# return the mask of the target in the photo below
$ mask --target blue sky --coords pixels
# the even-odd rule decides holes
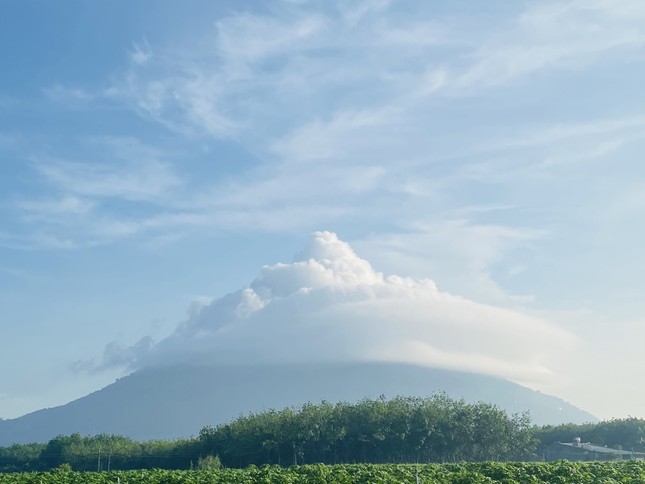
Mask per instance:
[[[4,2],[0,19],[0,58],[5,66],[0,81],[0,302],[2,309],[0,416],[6,418],[69,401],[108,384],[128,369],[107,365],[101,370],[82,370],[78,362],[99,361],[107,348],[128,348],[145,338],[160,341],[191,315],[191,307],[248,286],[264,265],[291,261],[317,230],[333,231],[379,272],[435,281],[439,289],[472,301],[537,319],[567,334],[565,346],[543,358],[554,377],[540,381],[516,380],[563,397],[601,417],[644,415],[645,391],[630,383],[641,379],[644,304],[642,299],[644,179],[645,101],[641,95],[645,53],[645,7],[639,1],[501,2],[319,1],[233,2],[48,2]],[[506,346],[516,345],[516,334],[494,334]]]

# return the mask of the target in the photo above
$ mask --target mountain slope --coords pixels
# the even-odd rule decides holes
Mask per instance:
[[[530,410],[532,421],[537,424],[571,422],[578,423],[596,421],[595,417],[555,397],[543,394],[504,380],[488,376],[402,364],[372,363],[295,365],[277,365],[260,368],[252,367],[180,367],[140,370],[96,392],[62,406],[37,411],[15,419],[0,421],[0,447],[13,443],[44,442],[57,435],[78,432],[82,434],[110,433],[124,435],[137,439],[170,439],[195,435],[204,425],[216,425],[245,413],[321,401],[356,401],[365,397],[408,395],[426,396],[438,391],[444,391],[453,398],[463,398],[468,401],[485,401],[493,403],[512,413]]]

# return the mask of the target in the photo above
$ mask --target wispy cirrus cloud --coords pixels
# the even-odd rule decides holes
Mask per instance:
[[[64,195],[63,197],[55,199],[41,200],[25,200],[16,202],[16,206],[21,210],[37,218],[50,220],[62,215],[84,215],[90,213],[97,204],[93,201],[72,195]]]
[[[64,86],[60,84],[56,84],[43,89],[44,94],[52,101],[68,106],[74,106],[87,105],[96,99],[97,99],[98,95],[84,88],[76,87]]]
[[[8,204],[21,219],[28,224],[33,224],[34,230],[17,231],[10,237],[5,237],[2,245],[29,249],[34,247],[65,248],[101,244],[127,236],[139,234],[165,224],[161,220],[181,219],[182,211],[176,208],[174,196],[183,191],[185,181],[177,172],[173,164],[163,160],[164,156],[161,152],[132,138],[104,137],[84,140],[84,152],[91,152],[91,158],[82,161],[83,156],[64,158],[41,154],[32,154],[29,164],[39,190],[38,194],[16,194]]]
[[[274,9],[270,17],[244,13],[232,14],[217,21],[210,49],[197,54],[209,62],[198,63],[194,52],[185,54],[183,63],[178,57],[148,70],[134,69],[127,74],[124,83],[114,85],[109,94],[131,100],[136,108],[176,127],[178,113],[183,119],[182,128],[193,127],[217,136],[244,133],[255,129],[254,121],[277,113],[268,111],[267,100],[272,99],[288,107],[316,106],[334,117],[338,111],[365,108],[368,95],[370,108],[398,105],[414,105],[427,96],[467,94],[517,81],[536,72],[584,69],[590,63],[604,60],[607,54],[630,59],[645,42],[645,36],[640,32],[639,21],[645,14],[638,2],[627,2],[620,10],[603,1],[529,6],[512,18],[499,18],[496,27],[462,30],[469,18],[450,17],[429,21],[427,9],[420,5],[406,15],[396,12],[391,2],[364,2],[352,8],[340,4],[317,12],[305,6]],[[354,96],[342,95],[343,105],[336,94],[341,87]]]
[[[146,234],[172,237],[195,230],[257,230],[301,232],[332,224],[351,225],[358,217],[370,226],[383,225],[402,236],[427,237],[462,260],[473,260],[473,255],[459,243],[462,237],[496,249],[497,257],[481,257],[482,265],[460,264],[463,278],[480,279],[482,292],[496,292],[491,269],[514,247],[526,247],[542,238],[511,234],[553,234],[553,216],[541,217],[534,209],[549,180],[571,176],[572,165],[589,161],[604,165],[618,153],[641,142],[642,118],[632,113],[596,115],[591,122],[574,117],[515,123],[508,113],[526,97],[536,99],[530,109],[549,100],[549,89],[541,84],[548,76],[588,75],[589,70],[609,63],[618,66],[641,54],[643,42],[638,26],[645,9],[637,2],[626,2],[619,7],[602,1],[518,5],[509,10],[437,11],[421,3],[403,10],[397,2],[371,1],[348,5],[342,2],[319,4],[284,2],[261,12],[233,10],[215,20],[211,31],[195,33],[167,50],[143,40],[132,44],[126,69],[93,94],[134,111],[145,120],[164,127],[182,141],[226,140],[253,151],[255,163],[231,176],[200,180],[183,177],[181,157],[130,140],[108,148],[115,162],[104,156],[86,161],[57,156],[36,158],[36,168],[53,194],[40,200],[22,200],[19,210],[33,219],[40,213],[66,210],[76,223],[61,239],[114,240]],[[475,206],[512,206],[503,213],[472,212],[465,221],[460,209]],[[559,186],[543,213],[572,196]],[[116,209],[110,201],[128,202],[128,211]],[[532,214],[528,222],[519,223],[527,209]],[[565,220],[569,211],[561,209],[556,216]]]
[[[151,49],[147,39],[144,38],[142,43],[132,42],[132,49],[130,52],[130,60],[136,65],[142,66],[147,63],[150,59],[152,55]]]
[[[366,253],[378,258],[379,264],[388,270],[398,268],[415,277],[421,277],[425,274],[430,274],[450,290],[459,290],[461,294],[479,301],[486,301],[497,304],[516,305],[531,302],[534,297],[530,294],[518,294],[500,286],[493,275],[499,264],[514,251],[528,248],[548,235],[545,231],[527,227],[481,223],[465,218],[459,218],[457,212],[452,219],[440,220],[400,228],[397,232],[371,237],[356,241],[355,245]],[[496,209],[489,207],[469,207],[467,211],[472,215]],[[510,272],[518,270],[515,266],[507,268]],[[513,209],[513,207],[503,207],[502,210]]]
[[[547,3],[530,7],[523,12],[505,29],[492,34],[472,55],[474,62],[456,77],[457,87],[488,87],[507,83],[536,72],[552,70],[579,70],[591,62],[607,59],[607,53],[627,59],[632,58],[645,43],[645,35],[638,26],[645,16],[643,5],[636,2],[627,2],[618,9],[613,2],[600,1],[575,1],[551,4]]]
[[[153,202],[163,198],[174,189],[182,186],[183,182],[171,163],[165,162],[161,151],[132,138],[102,137],[84,141],[96,153],[91,159],[83,161],[55,158],[44,155],[35,155],[32,160],[33,166],[47,184],[61,193],[97,199],[115,198],[124,200]]]
[[[95,198],[115,198],[134,201],[154,201],[166,193],[172,188],[180,184],[169,165],[156,161],[138,161],[130,165],[115,166],[111,163],[88,163],[49,159],[40,161],[36,165],[36,170],[50,183],[62,192]]]

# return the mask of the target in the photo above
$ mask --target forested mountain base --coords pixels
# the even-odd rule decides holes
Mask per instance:
[[[392,399],[363,400],[355,404],[343,403],[306,404],[299,409],[287,408],[242,416],[232,422],[214,427],[204,427],[197,438],[178,441],[152,441],[141,443],[119,436],[101,435],[94,437],[83,437],[78,434],[57,437],[45,445],[16,446],[0,449],[0,470],[9,471],[48,470],[65,463],[78,471],[155,468],[186,469],[197,467],[200,457],[217,456],[225,467],[243,468],[252,465],[278,464],[284,466],[301,464],[448,462],[498,460],[528,460],[536,458],[537,444],[531,433],[530,421],[527,415],[509,415],[493,405],[485,403],[471,404],[439,394],[428,398],[403,397]]]
[[[545,483],[554,484],[567,483],[586,484],[645,483],[645,463],[636,461],[607,463],[573,463],[565,461],[548,463],[494,463],[426,464],[422,465],[406,464],[393,465],[383,464],[310,465],[285,467],[275,466],[251,467],[244,469],[228,469],[213,471],[169,471],[165,470],[94,472],[73,472],[63,469],[45,473],[0,474],[0,484],[178,484],[182,483],[193,484],[283,484],[376,484],[413,483],[438,484],[500,483],[509,484]]]
[[[117,434],[139,441],[182,439],[198,433],[203,426],[230,422],[240,415],[291,406],[299,407],[308,402],[356,402],[363,398],[377,399],[381,394],[391,398],[400,395],[427,397],[441,390],[453,398],[461,398],[470,403],[484,401],[495,405],[510,415],[530,410],[532,424],[597,422],[596,418],[564,401],[494,377],[413,365],[382,363],[348,363],[342,364],[269,365],[261,367],[171,367],[136,371],[101,390],[59,407],[40,410],[15,419],[0,420],[0,446],[37,442],[45,443],[59,435],[69,435],[76,432],[82,435]]]
[[[76,434],[56,437],[45,444],[18,444],[0,449],[0,473],[46,471],[66,464],[73,471],[98,471],[148,469],[213,469],[222,465],[227,468],[246,468],[251,465],[353,464],[440,463],[471,461],[538,461],[544,458],[544,449],[555,442],[571,442],[574,437],[611,448],[628,450],[636,453],[643,452],[645,439],[645,420],[632,418],[608,421],[595,424],[534,427],[526,414],[510,416],[495,406],[485,403],[471,404],[439,394],[428,398],[401,397],[393,399],[363,400],[357,403],[325,403],[245,415],[231,422],[214,427],[205,427],[196,438],[182,440],[137,442],[122,436],[102,435],[87,437]]]

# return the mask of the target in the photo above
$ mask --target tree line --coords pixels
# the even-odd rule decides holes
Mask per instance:
[[[494,405],[483,403],[470,404],[441,394],[428,398],[401,397],[390,400],[364,400],[356,404],[343,403],[333,404],[324,402],[318,405],[308,404],[297,410],[289,408],[244,416],[229,424],[204,428],[197,439],[200,449],[206,454],[217,454],[225,466],[243,467],[248,465],[275,464],[283,465],[317,463],[386,463],[497,460],[526,459],[535,451],[535,443],[530,432],[530,421],[527,415],[508,415]]]
[[[173,441],[160,440],[141,442],[115,435],[82,436],[78,434],[57,437],[44,444],[17,444],[0,448],[0,472],[47,470],[67,463],[75,470],[184,469],[276,464],[284,466],[295,464],[454,462],[461,461],[516,461],[539,460],[542,447],[553,442],[569,442],[574,437],[615,448],[643,450],[645,439],[645,420],[630,418],[592,424],[533,427],[528,414],[509,415],[494,405],[486,403],[469,403],[438,394],[428,398],[400,397],[393,399],[365,399],[357,403],[336,403],[306,404],[299,408],[288,408],[244,415],[231,422],[203,428],[197,437]]]
[[[619,419],[614,419],[597,423],[577,424],[566,424],[555,426],[550,425],[535,428],[533,432],[536,437],[544,446],[556,442],[571,442],[572,438],[579,437],[582,442],[589,442],[610,448],[640,452],[645,452],[645,419],[630,417]]]

